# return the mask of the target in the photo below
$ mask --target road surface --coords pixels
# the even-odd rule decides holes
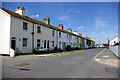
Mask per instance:
[[[74,53],[62,55],[61,56],[43,57],[27,57],[29,56],[22,57],[10,58],[6,56],[3,56],[2,62],[3,70],[3,78],[116,78],[118,77],[118,73],[113,71],[106,71],[105,69],[111,66],[103,64],[102,64],[91,59],[103,50],[103,48],[98,48],[98,49],[82,51]]]

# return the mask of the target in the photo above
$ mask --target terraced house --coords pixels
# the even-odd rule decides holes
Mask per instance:
[[[2,8],[0,8],[0,19],[2,19],[2,21],[0,23],[1,27],[0,32],[0,53],[3,54],[20,53],[32,53],[33,51],[33,49],[38,48],[42,50],[53,50],[55,46],[56,47],[61,48],[63,50],[65,50],[65,48],[68,44],[69,45],[74,48],[78,47],[79,48],[87,48],[94,47],[95,42],[88,37],[82,37],[82,34],[77,35],[79,34],[77,32],[73,32],[72,34],[72,29],[64,30],[64,26],[62,24],[58,24],[58,26],[57,27],[50,25],[50,20],[49,18],[45,18],[41,21],[36,20],[27,16],[25,16],[25,11],[27,10],[23,7],[18,7],[15,11],[15,12]]]

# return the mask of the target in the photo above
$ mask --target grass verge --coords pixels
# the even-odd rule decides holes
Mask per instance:
[[[98,49],[96,48],[90,48],[92,49],[87,49],[79,50],[67,51],[59,52],[53,53],[50,55],[58,55],[66,53],[73,53],[81,51],[91,50]],[[27,56],[36,55],[40,55],[36,53],[25,53],[27,54],[22,54],[18,56]]]
[[[57,55],[67,53],[73,53],[81,51],[92,50],[97,49],[98,48],[93,48],[89,49],[77,50],[69,51],[65,51],[57,53],[53,53],[52,55]]]

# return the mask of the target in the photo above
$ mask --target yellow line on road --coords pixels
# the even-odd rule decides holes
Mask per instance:
[[[103,49],[103,50],[99,52],[96,56],[95,56],[90,60],[93,60],[102,53],[105,49]]]

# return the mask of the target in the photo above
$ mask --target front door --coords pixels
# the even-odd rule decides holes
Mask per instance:
[[[49,39],[47,43],[47,47],[49,50]]]
[[[11,47],[14,51],[16,46],[16,42],[15,38],[12,38],[11,43]]]

